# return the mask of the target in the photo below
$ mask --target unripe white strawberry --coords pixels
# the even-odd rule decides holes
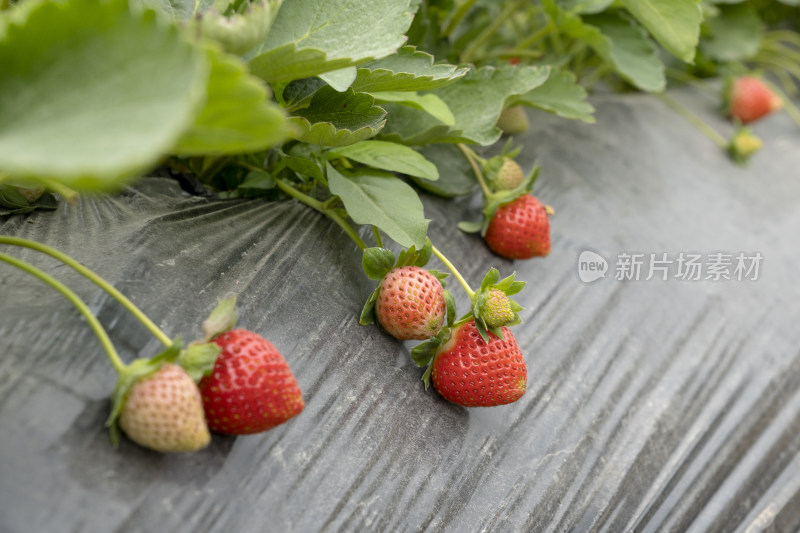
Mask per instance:
[[[120,426],[130,439],[142,446],[161,452],[185,452],[198,450],[207,446],[210,441],[210,434],[205,420],[203,406],[199,390],[192,379],[181,367],[174,364],[164,364],[157,371],[138,380],[126,394],[119,420]]]
[[[434,275],[422,268],[414,266],[405,266],[392,269],[383,278],[375,305],[375,316],[383,328],[394,337],[401,340],[415,339],[420,340],[431,338],[442,328],[446,313],[446,304],[442,284]]]

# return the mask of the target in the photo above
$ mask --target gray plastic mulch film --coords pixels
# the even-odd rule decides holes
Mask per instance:
[[[598,125],[588,125],[532,112],[533,130],[517,140],[526,146],[521,161],[527,171],[535,158],[543,167],[536,194],[557,211],[552,220],[553,251],[548,258],[515,263],[493,256],[478,237],[459,232],[456,222],[477,217],[474,199],[424,198],[432,238],[476,285],[490,265],[530,282],[520,298],[525,323],[514,330],[529,365],[528,392],[517,404],[489,409],[461,409],[424,390],[407,348],[376,328],[357,324],[361,306],[373,285],[360,270],[360,253],[338,227],[297,202],[215,201],[188,196],[172,180],[144,178],[121,196],[81,200],[76,206],[0,220],[0,233],[35,239],[64,250],[103,275],[140,305],[169,334],[195,338],[201,320],[227,292],[240,293],[241,325],[267,336],[288,359],[308,402],[301,416],[265,434],[238,438],[215,436],[209,449],[193,454],[160,456],[126,441],[112,449],[104,425],[115,374],[91,331],[64,298],[9,266],[0,266],[0,526],[2,532],[139,531],[797,531],[800,523],[800,296],[797,244],[800,231],[800,133],[786,116],[771,117],[754,127],[767,143],[747,169],[735,168],[718,148],[653,97],[632,95],[596,99]],[[52,272],[86,298],[127,360],[154,354],[158,345],[141,325],[95,287],[43,255],[1,247]],[[681,254],[762,253],[758,280],[724,281],[646,280],[650,254]],[[589,284],[578,279],[578,256],[591,249],[610,262],[606,277]],[[678,92],[674,95],[726,133],[732,127],[714,115],[715,102],[699,94]],[[621,254],[645,253],[641,281],[615,280]],[[462,310],[466,298],[453,286]]]

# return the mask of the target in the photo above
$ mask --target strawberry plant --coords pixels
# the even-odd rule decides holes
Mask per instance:
[[[241,329],[229,331],[236,325],[237,315],[234,296],[222,301],[203,324],[205,336],[184,347],[180,337],[173,341],[127,298],[92,271],[58,250],[24,239],[0,236],[0,244],[25,247],[50,255],[95,283],[131,312],[166,347],[163,352],[149,359],[138,359],[128,364],[124,363],[105,330],[80,297],[58,280],[30,264],[5,253],[0,253],[0,261],[16,267],[36,277],[66,297],[84,317],[99,339],[119,377],[112,395],[112,409],[107,421],[113,443],[118,443],[120,428],[134,442],[158,452],[187,452],[202,449],[210,443],[209,429],[219,433],[240,434],[257,433],[271,429],[285,422],[302,411],[304,404],[300,389],[286,362],[271,343],[255,333]]]
[[[410,0],[259,0],[172,1],[140,0],[30,0],[0,6],[0,171],[0,216],[56,207],[54,195],[72,201],[77,194],[112,193],[151,170],[192,178],[221,198],[258,197],[266,201],[298,201],[332,220],[361,251],[364,273],[377,284],[362,311],[361,324],[377,323],[395,339],[427,341],[411,350],[415,360],[434,372],[445,344],[474,330],[485,345],[511,354],[513,337],[508,328],[520,322],[519,307],[510,297],[525,285],[491,268],[477,292],[427,236],[431,213],[425,213],[419,190],[446,197],[482,194],[483,209],[460,228],[481,233],[491,251],[514,260],[549,254],[552,210],[531,195],[539,166],[524,175],[509,142],[499,155],[487,155],[504,133],[524,133],[529,119],[526,108],[592,124],[595,119],[586,92],[599,84],[621,90],[663,92],[669,79],[695,80],[706,73],[734,75],[743,68],[767,68],[790,93],[799,77],[800,38],[787,28],[765,31],[759,21],[769,21],[775,9],[760,1],[720,2],[713,0],[556,0],[499,2]],[[123,296],[83,270],[145,323],[169,350],[156,364],[140,363],[150,373],[177,361],[201,387],[211,429],[240,434],[268,428],[299,413],[304,404],[294,379],[277,350],[255,334],[233,330],[232,322],[181,350]],[[287,394],[256,398],[250,410],[235,404],[230,389],[249,395],[230,375],[243,364],[236,349],[254,348],[253,381],[274,374]],[[749,130],[736,130],[729,140],[700,122],[667,95],[663,98],[741,162],[762,146]],[[742,104],[742,91],[735,91],[732,112],[745,123],[780,102],[759,89],[759,101]],[[463,404],[504,403],[524,388],[518,378],[501,393],[460,395]],[[446,276],[452,274],[469,299],[469,311],[458,320],[454,296],[446,289]],[[450,274],[426,268],[434,256]],[[772,89],[791,114],[796,112],[789,100]],[[27,195],[36,188],[50,191],[36,200]],[[136,380],[125,379],[123,397]]]

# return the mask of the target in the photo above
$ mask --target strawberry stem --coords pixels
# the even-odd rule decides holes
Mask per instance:
[[[696,115],[672,98],[666,94],[654,94],[658,98],[674,111],[691,123],[717,145],[723,149],[727,149],[729,145],[728,141],[715,130]]]
[[[170,338],[145,314],[123,294],[98,275],[69,256],[55,249],[40,243],[26,239],[13,237],[0,236],[0,244],[24,247],[35,250],[55,258],[73,269],[97,285],[115,299],[135,317],[163,344],[168,347],[172,345]]]
[[[83,315],[103,346],[111,362],[118,374],[123,373],[127,368],[120,357],[103,327],[82,299],[65,285],[51,276],[28,263],[6,254],[0,252],[0,260],[18,268],[38,278],[42,281],[46,283],[66,297]]]
[[[474,152],[462,143],[458,143],[457,146],[464,155],[469,163],[480,185],[484,195],[488,199],[492,197],[492,193],[489,189],[479,165],[476,160]]]
[[[372,224],[372,228],[376,242],[377,247],[383,248],[384,247],[380,231],[377,226],[373,225]]]
[[[475,293],[454,265],[445,257],[443,253],[434,246],[432,246],[432,252],[450,271],[459,282],[471,300],[474,298]]]
[[[309,206],[330,218],[340,226],[345,232],[356,244],[362,251],[368,247],[350,225],[337,213],[333,210],[325,207],[323,203],[299,191],[287,183],[280,179],[276,179],[276,183],[279,188],[288,195]]]

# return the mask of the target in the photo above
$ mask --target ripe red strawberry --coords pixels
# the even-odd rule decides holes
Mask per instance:
[[[382,279],[375,305],[375,316],[383,328],[394,337],[401,340],[423,340],[434,336],[441,328],[444,322],[446,311],[446,304],[442,284],[433,274],[422,268],[415,266],[403,266],[391,270]]]
[[[505,158],[500,168],[494,181],[495,188],[498,190],[511,190],[520,186],[523,182],[525,177],[521,168],[513,159]]]
[[[301,389],[283,357],[271,343],[257,334],[243,329],[235,329],[216,336],[213,341],[222,348],[211,374],[202,378],[199,385],[208,425],[215,432],[238,435],[263,432],[287,421],[302,411],[304,407]]]
[[[728,95],[730,117],[735,118],[746,124],[761,118],[782,107],[783,103],[781,98],[770,89],[761,79],[751,76],[743,76],[736,79],[731,86]]]
[[[507,204],[500,206],[490,221],[485,236],[485,240],[490,249],[501,256],[513,259],[526,259],[536,256],[546,256],[550,251],[551,247],[548,216],[544,206],[533,195],[524,195]]]
[[[505,341],[489,332],[489,343],[484,342],[480,335],[473,319],[453,329],[450,339],[437,350],[432,368],[431,378],[438,392],[447,400],[466,407],[487,407],[507,404],[516,401],[525,393],[527,380],[527,370],[523,356],[511,331],[506,326],[502,329]]]
[[[184,452],[202,449],[210,443],[210,436],[203,412],[203,406],[198,389],[191,377],[180,367],[174,364],[164,364],[157,371],[138,380],[127,393],[120,413],[119,422],[120,426],[131,440],[145,447],[162,452]]]

